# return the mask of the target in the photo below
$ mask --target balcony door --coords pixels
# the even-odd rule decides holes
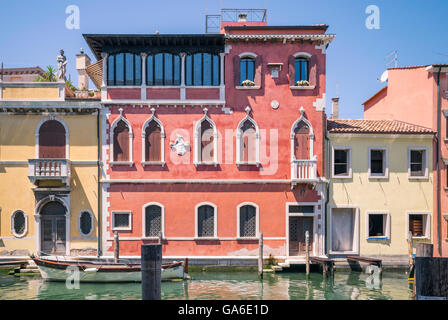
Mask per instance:
[[[294,155],[296,160],[306,160],[310,159],[310,131],[309,127],[304,121],[300,121],[294,131]]]
[[[41,251],[47,254],[60,255],[66,255],[66,211],[63,205],[58,202],[54,201],[46,204],[41,210],[40,214],[41,224],[40,222],[41,230]]]
[[[56,120],[48,120],[42,124],[39,130],[39,159],[53,159],[66,158],[66,134],[64,126],[60,122]]]

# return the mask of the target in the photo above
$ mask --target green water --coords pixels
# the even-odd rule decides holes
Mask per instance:
[[[324,279],[321,273],[312,273],[307,280],[304,273],[265,274],[263,281],[259,281],[255,272],[215,272],[211,271],[191,273],[192,280],[179,282],[162,282],[162,299],[254,299],[293,300],[354,300],[381,299],[406,300],[411,299],[412,292],[407,281],[407,275],[402,271],[385,271],[381,280],[363,273],[337,270],[333,279]],[[38,276],[26,276],[18,277],[7,275],[0,275],[0,300],[21,299],[36,299],[40,300],[55,299],[73,300],[124,299],[141,299],[141,287],[139,283],[123,284],[91,284],[81,283],[79,289],[68,289],[64,283],[45,282]]]

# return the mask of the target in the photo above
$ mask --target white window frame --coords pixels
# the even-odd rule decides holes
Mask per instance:
[[[113,211],[111,212],[112,220],[112,226],[111,230],[114,231],[131,231],[132,229],[132,211],[120,211],[116,210],[118,211]],[[115,227],[115,214],[128,214],[129,216],[129,226],[127,227]]]
[[[15,210],[11,215],[11,233],[17,238],[22,238],[27,234],[28,230],[28,220],[27,215],[24,210],[18,209],[19,210]],[[16,215],[16,214],[21,213],[24,215],[25,221],[24,231],[22,234],[18,234],[15,232],[14,223],[14,219]]]
[[[242,202],[244,203],[240,203],[237,207],[237,239],[245,240],[258,239],[260,235],[259,226],[259,206],[256,204],[252,202]],[[248,205],[254,207],[255,207],[256,220],[256,224],[255,237],[247,237],[241,236],[240,231],[240,211],[241,207],[246,206]]]
[[[40,129],[43,124],[48,121],[53,120],[57,121],[64,127],[65,131],[65,149],[66,159],[70,159],[69,154],[70,147],[69,142],[69,129],[65,121],[57,117],[53,116],[48,116],[50,117],[42,117],[42,118],[36,127],[35,132],[35,158],[39,160],[39,147]]]
[[[332,178],[337,179],[351,179],[352,177],[352,147],[348,146],[332,146],[332,159],[331,163],[332,167],[331,169],[332,173]],[[344,175],[335,175],[335,170],[334,172],[335,164],[334,160],[335,158],[335,151],[338,150],[347,150],[348,152],[347,166],[348,168],[348,174],[343,176]]]
[[[360,233],[359,230],[359,213],[360,209],[356,206],[346,205],[344,206],[331,206],[330,208],[329,225],[330,229],[329,236],[330,234],[329,243],[329,253],[332,254],[339,254],[346,255],[355,254],[359,254]],[[334,251],[332,248],[332,239],[333,227],[332,223],[333,211],[335,209],[345,209],[343,208],[350,209],[354,209],[355,211],[355,215],[353,241],[353,250],[351,251]]]
[[[365,222],[366,230],[366,239],[369,240],[377,239],[380,240],[387,240],[391,239],[391,230],[390,213],[389,211],[373,210],[368,210],[365,215],[366,219],[366,224]],[[385,226],[384,235],[382,236],[369,236],[369,216],[372,215],[381,215],[386,216],[386,222]]]
[[[165,143],[165,133],[163,125],[161,121],[156,117],[155,116],[155,109],[151,107],[152,116],[148,119],[145,122],[142,128],[142,161],[141,163],[143,166],[148,165],[162,165],[162,168],[165,164],[165,147],[164,149]],[[146,149],[146,141],[145,143],[146,135],[146,129],[152,121],[154,121],[160,126],[161,132],[161,159],[158,161],[146,161],[145,157]]]
[[[317,225],[321,223],[318,220],[318,215],[323,213],[318,208],[320,202],[287,202],[285,207],[286,211],[286,218],[285,220],[286,224],[285,228],[286,232],[286,256],[290,257],[289,254],[289,236],[290,238],[289,229],[290,217],[313,217],[313,250],[312,254],[315,256],[319,255],[318,250],[319,245],[320,240],[320,232]],[[290,213],[289,208],[292,206],[313,206],[314,208],[313,213]]]
[[[92,234],[92,233],[94,229],[94,217],[93,213],[89,210],[88,209],[84,209],[80,211],[78,215],[78,231],[81,236],[86,237]],[[88,213],[90,215],[91,223],[91,228],[89,233],[85,234],[82,232],[81,225],[81,216],[84,212]]]
[[[260,164],[260,140],[261,138],[258,126],[254,119],[250,115],[251,109],[249,106],[245,108],[247,114],[245,118],[241,120],[237,127],[236,136],[236,166],[243,165],[255,165],[258,167]],[[256,159],[255,163],[253,162],[243,162],[241,152],[241,144],[244,142],[242,138],[243,133],[242,128],[246,121],[250,121],[254,125],[256,132]]]
[[[165,232],[165,206],[158,202],[150,202],[143,205],[142,210],[142,239],[155,240],[159,238],[157,237],[147,237],[146,234],[146,208],[150,206],[157,206],[161,208],[161,227],[162,239],[164,238]]]
[[[127,165],[132,166],[133,164],[133,132],[131,124],[123,115],[123,109],[119,107],[120,116],[116,119],[114,121],[111,126],[109,134],[109,140],[110,160],[110,164],[111,166],[116,165]],[[114,130],[120,121],[121,119],[125,122],[129,129],[129,161],[114,161]]]
[[[424,216],[424,222],[423,220],[424,225],[425,235],[420,237],[412,236],[412,239],[421,239],[430,240],[431,238],[431,213],[429,212],[425,212],[410,211],[406,212],[406,230],[405,239],[409,238],[408,237],[409,229],[409,221],[410,215],[420,215]]]
[[[409,147],[408,150],[408,178],[411,179],[427,179],[428,177],[429,172],[428,153],[428,148],[426,147]],[[411,176],[411,151],[425,151],[425,154],[423,158],[424,163],[423,164],[423,169],[425,170],[425,174],[422,176]]]
[[[195,240],[214,240],[218,239],[217,230],[217,224],[218,220],[217,218],[218,212],[218,207],[214,203],[208,202],[201,202],[195,206]],[[198,208],[204,205],[208,205],[214,208],[214,235],[211,237],[200,237],[198,234]]]
[[[389,178],[389,158],[388,147],[369,147],[368,150],[368,174],[369,178],[378,179],[385,179]],[[384,170],[383,174],[372,173],[371,170],[371,152],[373,151],[383,151],[383,170]]]
[[[215,124],[211,118],[207,116],[208,109],[204,107],[204,116],[196,123],[194,133],[194,160],[193,164],[197,167],[199,165],[213,165],[216,167],[218,164],[218,133],[217,128]],[[202,161],[201,152],[202,152],[201,147],[201,124],[205,121],[210,123],[213,129],[213,138],[214,136],[213,147],[214,151],[213,156],[213,162],[208,162]]]

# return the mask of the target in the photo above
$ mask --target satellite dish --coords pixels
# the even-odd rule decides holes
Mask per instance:
[[[377,79],[382,83],[386,83],[384,82],[388,81],[388,70],[387,70],[381,75],[380,79]]]

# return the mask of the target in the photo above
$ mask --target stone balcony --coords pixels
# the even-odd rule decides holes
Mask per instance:
[[[310,183],[318,181],[317,172],[317,159],[312,159],[310,160],[292,160],[291,165],[291,179],[293,183]]]
[[[61,183],[66,186],[70,186],[70,178],[71,174],[70,169],[70,160],[66,159],[29,159],[28,162],[29,172],[28,176],[32,184],[39,185],[43,181],[56,181],[57,183]]]

